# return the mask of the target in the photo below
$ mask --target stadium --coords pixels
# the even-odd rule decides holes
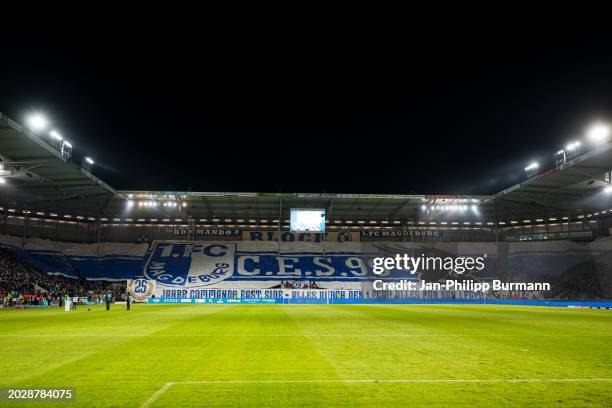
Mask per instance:
[[[26,406],[140,407],[189,406],[611,406],[612,390],[612,135],[604,124],[597,125],[582,138],[551,154],[552,166],[529,164],[521,182],[491,195],[276,193],[117,190],[96,176],[96,163],[90,156],[77,163],[70,144],[59,132],[47,129],[41,116],[22,123],[0,113],[0,284],[2,341],[0,386],[9,389],[71,389],[69,401],[36,399]],[[411,259],[411,268],[394,264],[376,273],[374,267],[395,260]],[[17,406],[24,401],[2,399],[0,406]]]

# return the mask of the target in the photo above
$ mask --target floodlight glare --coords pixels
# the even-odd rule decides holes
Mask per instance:
[[[426,205],[422,205],[421,208],[423,211],[426,211],[427,207]]]
[[[5,184],[6,182],[4,177],[0,177],[0,184]]]
[[[127,203],[128,207],[132,207],[134,205],[134,201],[132,200],[128,200]]]
[[[85,161],[91,165],[95,164],[94,163],[94,161],[89,157],[85,157]]]
[[[55,130],[52,130],[49,134],[51,137],[59,141],[63,140],[63,138],[60,133]]]
[[[63,143],[66,147],[71,148],[72,148],[72,144],[67,141],[64,141]]]
[[[572,151],[581,146],[579,141],[575,141],[568,144],[565,148],[565,150],[570,151]]]
[[[529,171],[538,169],[539,168],[539,164],[537,162],[533,162],[526,167],[525,166],[525,171]]]
[[[605,139],[610,136],[610,130],[609,126],[604,124],[599,123],[595,124],[588,130],[587,135],[592,141],[597,142],[601,142]]]
[[[33,113],[28,117],[27,122],[28,126],[34,131],[38,131],[42,130],[48,126],[48,120],[43,114],[39,113]]]
[[[608,186],[604,188],[604,192],[607,194],[608,194],[612,193],[612,186]]]

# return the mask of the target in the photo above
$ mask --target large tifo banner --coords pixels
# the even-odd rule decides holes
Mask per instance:
[[[92,280],[127,280],[134,296],[164,298],[208,298],[212,290],[236,290],[241,296],[251,290],[297,289],[332,290],[367,290],[375,279],[436,282],[458,278],[484,282],[498,279],[508,282],[551,282],[554,296],[579,297],[581,293],[593,293],[600,298],[612,298],[612,238],[604,237],[588,243],[556,241],[499,243],[489,242],[400,242],[274,241],[264,240],[234,241],[155,241],[151,243],[75,243],[0,235],[0,247],[49,274]],[[411,257],[454,258],[482,258],[483,269],[458,274],[444,269],[422,270],[412,274],[404,270],[390,269],[381,276],[373,274],[373,261],[377,258],[394,257],[398,254]]]
[[[152,244],[143,263],[142,274],[128,283],[135,298],[163,298],[186,299],[234,297],[245,298],[251,293],[258,293],[257,298],[265,298],[270,295],[266,291],[285,288],[288,283],[295,289],[317,287],[310,293],[321,296],[319,291],[368,290],[374,280],[382,277],[387,281],[401,280],[437,282],[458,278],[484,282],[499,279],[507,282],[532,280],[551,282],[554,287],[563,287],[563,282],[575,282],[578,274],[586,276],[595,272],[604,292],[612,287],[612,240],[606,238],[590,243],[555,242],[505,243],[498,245],[492,242],[409,242],[290,242],[258,241],[216,242],[157,241]],[[412,274],[404,270],[392,269],[380,276],[373,273],[373,260],[378,257],[393,257],[397,254],[406,254],[413,257],[466,258],[481,258],[484,266],[481,270],[459,273],[438,269],[422,271]]]
[[[293,288],[310,288],[312,294],[320,294],[322,290],[360,290],[371,287],[373,281],[382,277],[387,281],[411,280],[417,282],[427,276],[423,273],[410,274],[403,270],[391,269],[380,275],[373,274],[373,259],[382,256],[393,256],[406,253],[414,256],[429,255],[465,256],[482,255],[483,250],[489,254],[483,262],[488,268],[472,276],[479,279],[493,279],[496,275],[495,247],[491,244],[469,245],[441,243],[426,248],[414,243],[403,243],[293,242],[255,241],[221,242],[155,241],[151,246],[143,265],[142,275],[129,282],[129,287],[137,301],[148,297],[165,298],[208,298],[220,291],[234,290],[243,297],[255,291],[284,288],[288,283]],[[449,277],[448,273],[443,271],[433,271],[427,275],[431,280]]]
[[[70,278],[77,278],[82,277],[89,280],[124,281],[141,274],[143,260],[149,246],[145,243],[93,243],[89,244],[64,242],[45,239],[16,237],[5,235],[0,235],[0,247],[17,257],[31,264],[50,275],[59,275]]]
[[[339,288],[359,288],[361,283],[373,277],[360,244],[356,243],[331,243],[254,241],[232,242],[210,242],[196,243],[156,241],[152,245],[145,261],[141,279],[149,282],[138,281],[139,290],[145,290],[159,297],[185,297],[190,294],[200,295],[199,291],[211,288],[264,288],[277,286],[286,281],[303,281],[305,285],[315,283],[320,286]],[[167,296],[178,293],[182,296]]]

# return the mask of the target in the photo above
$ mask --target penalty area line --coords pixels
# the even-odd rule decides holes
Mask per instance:
[[[167,382],[148,399],[140,408],[148,408],[164,393],[174,385],[207,385],[238,384],[323,384],[327,383],[331,384],[336,383],[341,384],[364,383],[549,383],[582,382],[612,382],[612,378],[571,378],[549,379],[521,379],[516,379],[365,379],[327,380],[323,379],[319,380],[314,379],[294,380],[220,380],[186,381]]]

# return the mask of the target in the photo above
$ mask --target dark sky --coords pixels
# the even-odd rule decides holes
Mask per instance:
[[[512,37],[490,39],[485,33],[467,38],[450,34],[430,41],[407,34],[392,41],[347,34],[331,38],[291,37],[279,32],[267,36],[243,35],[236,39],[223,35],[205,36],[188,28],[171,31],[132,28],[129,32],[112,31],[88,35],[73,32],[57,38],[40,32],[4,42],[0,67],[0,110],[20,122],[32,108],[47,112],[54,124],[75,146],[75,160],[87,153],[98,161],[93,173],[116,188],[161,190],[362,193],[491,193],[522,180],[525,166],[530,160],[550,161],[552,153],[576,136],[580,136],[590,122],[612,117],[612,53],[604,38],[546,36],[527,40]]]

